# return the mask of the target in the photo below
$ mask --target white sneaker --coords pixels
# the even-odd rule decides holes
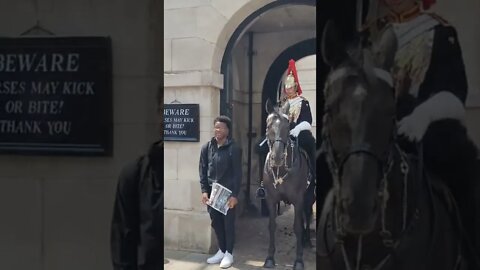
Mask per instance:
[[[233,262],[233,255],[226,251],[224,256],[222,260],[221,259],[220,267],[223,268],[228,268],[232,266]]]
[[[207,259],[207,263],[210,264],[216,264],[221,262],[224,257],[225,253],[224,253],[219,249],[215,255]]]

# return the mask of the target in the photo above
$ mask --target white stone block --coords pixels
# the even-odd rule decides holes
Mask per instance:
[[[262,93],[260,92],[254,92],[253,95],[252,100],[253,104],[261,104],[262,100]]]
[[[208,116],[210,117],[201,117],[199,121],[200,121],[200,132],[213,132],[213,125],[214,127],[213,120],[216,118],[212,116]]]
[[[224,0],[213,0],[211,1],[210,1],[212,6],[221,12],[224,17],[229,19],[243,6],[251,0],[226,1]]]
[[[164,245],[165,249],[178,250],[179,248],[179,242],[178,240],[180,235],[179,226],[179,215],[176,214],[177,211],[172,210],[164,209]]]
[[[208,0],[166,0],[164,3],[164,10],[177,9],[181,9],[197,7],[205,6],[210,4]]]
[[[210,250],[213,243],[213,232],[210,225],[211,223],[209,215],[205,212],[183,211],[172,210],[164,209],[164,233],[165,237],[164,242],[165,249],[183,250],[208,253]]]
[[[200,104],[200,117],[214,117],[218,116],[220,110],[219,99],[219,90],[211,87],[188,87],[184,88],[176,88],[176,96],[177,100],[183,103],[191,103]]]
[[[163,64],[165,73],[173,71],[172,70],[172,52],[171,48],[172,44],[172,40],[170,39],[165,39],[164,42],[164,62]]]
[[[178,150],[169,146],[167,141],[164,148],[164,178],[167,180],[178,180],[178,173],[177,175],[178,167]]]
[[[197,37],[197,8],[182,8],[178,9],[165,10],[164,15],[164,39],[188,38]]]
[[[205,143],[209,141],[213,136],[213,131],[209,132],[200,132],[200,141],[201,143]]]
[[[164,87],[189,87],[208,86],[212,86],[218,88],[223,88],[223,75],[213,71],[209,70],[204,70],[200,71],[193,71],[177,73],[170,73],[164,74]]]
[[[220,13],[220,11],[211,6],[204,6],[197,8],[197,36],[202,38],[213,43],[217,42],[219,34],[224,27],[228,20]]]
[[[190,199],[191,197],[191,186],[190,181],[180,180],[164,180],[164,205],[165,209],[176,210],[184,210],[188,211],[192,209],[192,204]],[[194,167],[196,167],[198,171],[198,165]]]
[[[213,231],[211,227],[211,221],[208,213],[204,212],[190,212],[190,215],[183,215],[179,217],[179,229],[182,233],[179,235],[179,248],[183,250],[187,250],[200,252],[207,253],[211,250]]]
[[[211,69],[216,72],[221,72],[221,66],[224,54],[225,54],[226,47],[226,43],[224,44],[220,44],[217,42],[215,44],[212,57],[211,56],[212,60]]]
[[[207,207],[201,201],[201,195],[202,197],[201,190],[200,181],[201,180],[197,179],[195,181],[191,181],[191,201],[193,209],[193,211],[202,212],[207,212]]]
[[[215,48],[214,44],[205,40],[201,38],[190,38],[172,39],[172,72],[182,71],[203,70],[210,69],[212,65],[212,58]]]
[[[191,145],[185,144],[184,146],[178,149],[178,155],[180,158],[178,164],[178,179],[182,181],[196,181],[199,177],[199,173],[198,168],[200,156],[201,147],[197,145]]]
[[[176,100],[176,90],[175,88],[171,88],[165,87],[164,90],[164,104],[168,104],[171,103]]]

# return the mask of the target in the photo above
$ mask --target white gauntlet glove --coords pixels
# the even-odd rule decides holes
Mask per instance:
[[[311,125],[308,122],[304,121],[295,126],[291,131],[290,129],[290,135],[296,137],[298,137],[299,133],[304,130],[309,130],[311,129]]]
[[[462,122],[465,120],[465,110],[461,101],[454,95],[450,92],[442,91],[432,97],[420,105],[409,115],[403,118],[398,124],[398,135],[404,135],[411,141],[419,142],[422,139],[430,123],[442,119],[456,119]]]

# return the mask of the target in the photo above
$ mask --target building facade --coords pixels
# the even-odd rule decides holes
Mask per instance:
[[[321,8],[320,1],[293,1],[245,0],[235,1],[208,0],[174,1],[165,1],[164,12],[165,18],[164,47],[165,103],[194,103],[200,105],[200,142],[165,142],[165,248],[208,252],[215,248],[209,217],[204,206],[200,202],[198,163],[201,145],[213,136],[213,119],[220,114],[230,115],[234,121],[233,136],[242,146],[244,175],[241,201],[245,202],[248,191],[253,192],[259,179],[259,160],[250,141],[259,140],[262,133],[264,117],[263,111],[266,98],[275,98],[278,92],[278,84],[290,58],[299,60],[310,55],[316,55],[316,45],[317,33],[322,33],[322,18],[316,18],[316,14],[326,14],[328,10],[315,13],[315,8]],[[432,10],[440,14],[457,28],[463,52],[469,84],[469,95],[467,103],[467,124],[470,135],[479,146],[480,140],[480,128],[475,124],[480,116],[480,78],[474,75],[480,71],[479,56],[480,32],[476,31],[475,15],[480,11],[479,1],[465,1],[460,4],[447,1],[439,1]],[[315,97],[322,85],[315,85],[315,78],[312,71],[304,83],[300,77],[303,88],[310,89],[306,94],[313,104],[314,114],[316,110]],[[321,70],[316,76],[324,76],[328,70],[323,63],[314,62],[308,67]]]

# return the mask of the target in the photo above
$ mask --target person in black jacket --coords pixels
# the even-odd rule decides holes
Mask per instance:
[[[163,128],[160,132],[160,140],[152,144],[148,153],[142,156],[133,162],[125,166],[120,174],[118,181],[111,225],[111,236],[110,241],[112,262],[114,270],[154,270],[163,269],[163,179]],[[157,95],[158,108],[160,119],[160,126],[162,128],[163,94],[159,88]]]
[[[207,205],[211,191],[212,184],[216,182],[231,190],[232,194],[228,200],[229,209],[226,216],[209,206],[207,208],[212,221],[211,225],[215,232],[217,238],[219,249],[215,255],[207,259],[207,263],[212,264],[220,263],[220,268],[229,268],[233,263],[233,254],[235,230],[235,207],[238,203],[238,196],[240,189],[242,175],[241,152],[239,147],[230,136],[231,125],[232,125],[230,118],[224,116],[220,116],[214,119],[214,137],[208,142],[202,146],[201,151],[199,165],[200,184],[202,195],[202,203]]]
[[[432,0],[371,0],[370,4],[380,4],[378,11],[383,11],[383,15],[369,14],[370,20],[367,28],[372,33],[392,27],[397,37],[398,47],[394,65],[391,71],[393,77],[397,107],[398,133],[401,137],[400,145],[408,152],[417,153],[415,142],[422,142],[425,167],[447,183],[458,204],[464,226],[469,237],[465,237],[473,242],[476,236],[474,221],[479,209],[475,209],[475,191],[478,186],[475,168],[477,161],[477,148],[468,136],[465,126],[465,104],[468,88],[466,74],[461,49],[455,28],[437,14],[425,11],[436,2]],[[375,9],[369,9],[372,14]]]

